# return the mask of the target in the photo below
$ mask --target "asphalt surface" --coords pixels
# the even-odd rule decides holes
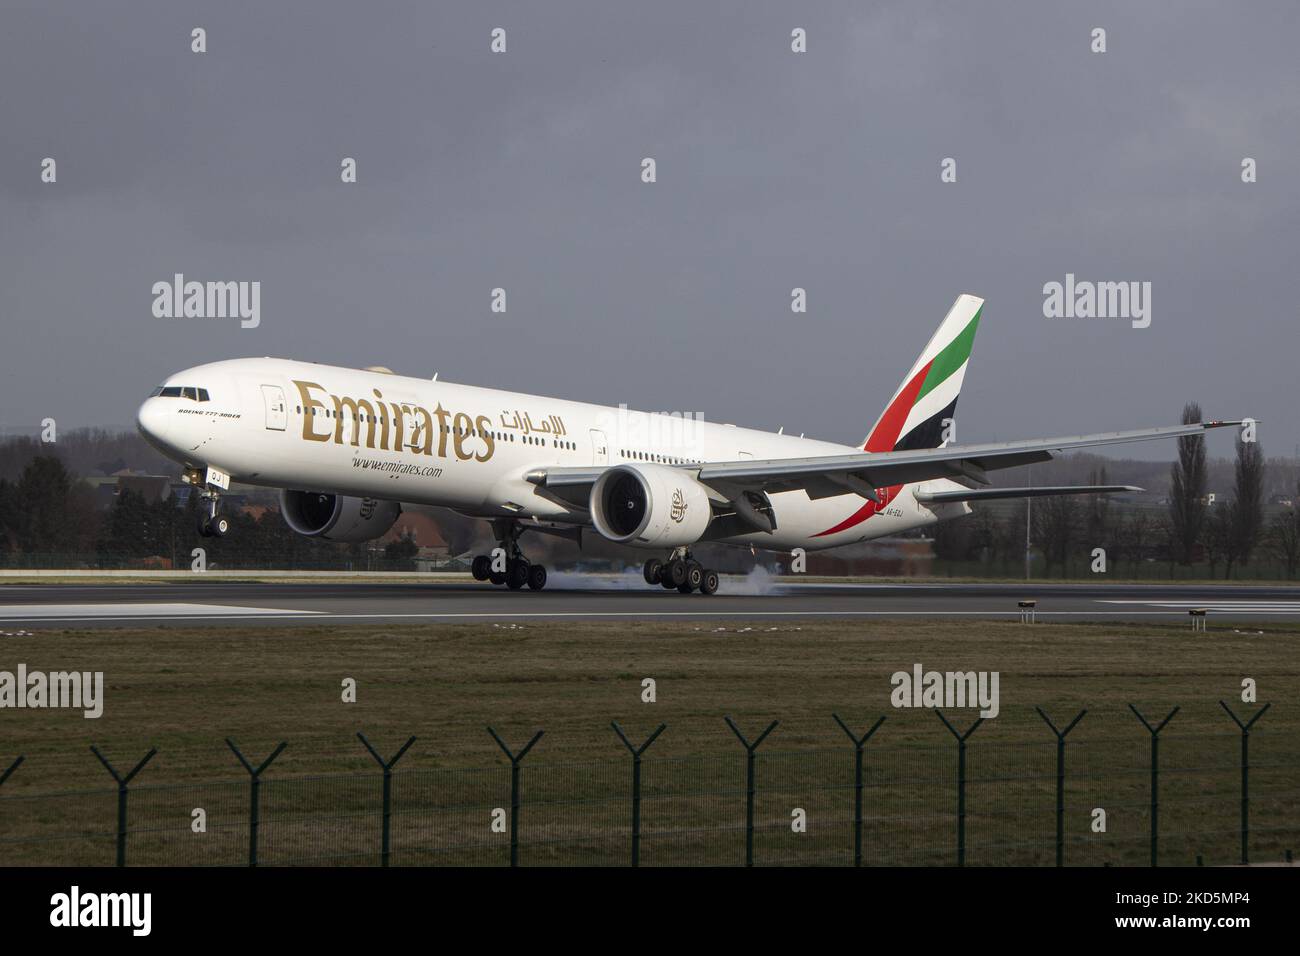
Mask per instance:
[[[1212,620],[1300,620],[1300,588],[1187,585],[834,584],[762,582],[749,578],[724,578],[718,595],[684,595],[647,586],[636,577],[604,578],[554,573],[544,592],[514,591],[477,583],[254,583],[207,581],[148,584],[0,585],[0,635],[41,626],[117,626],[172,622],[212,626],[296,624],[333,624],[570,619],[918,618],[1016,619],[1019,600],[1034,599],[1039,620],[1187,620],[1190,608],[1207,608]]]

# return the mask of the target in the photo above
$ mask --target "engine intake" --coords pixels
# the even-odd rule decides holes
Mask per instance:
[[[701,538],[712,517],[709,498],[705,487],[683,470],[656,464],[617,465],[606,470],[593,485],[589,505],[594,526],[603,537],[615,542],[641,548],[670,548],[691,545]]]
[[[290,529],[303,536],[338,542],[361,542],[380,537],[393,526],[402,510],[399,502],[304,491],[286,490],[281,492],[281,512]]]

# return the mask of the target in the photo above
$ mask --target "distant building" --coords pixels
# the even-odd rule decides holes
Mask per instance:
[[[372,545],[372,550],[382,553],[387,545],[409,536],[419,549],[412,559],[415,571],[429,571],[445,567],[450,556],[449,547],[436,520],[425,512],[403,512],[390,530]]]
[[[432,516],[421,512],[404,512],[399,517],[391,529],[375,543],[381,548],[386,545],[409,535],[419,548],[444,553],[448,551],[448,546],[436,521]]]

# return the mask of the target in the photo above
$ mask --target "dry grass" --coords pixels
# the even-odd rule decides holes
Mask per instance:
[[[86,747],[93,741],[123,762],[155,745],[162,751],[148,775],[168,781],[229,774],[235,766],[221,739],[230,735],[256,753],[283,739],[291,742],[280,767],[314,773],[367,765],[355,731],[390,747],[414,733],[420,740],[408,760],[427,766],[482,766],[500,755],[483,727],[490,723],[514,742],[546,729],[537,759],[589,759],[620,753],[608,721],[618,719],[633,735],[670,724],[655,752],[678,755],[728,751],[737,745],[721,719],[731,713],[745,728],[782,720],[773,743],[784,748],[837,745],[842,739],[829,714],[834,711],[858,724],[890,712],[890,738],[943,743],[945,732],[931,713],[891,711],[889,676],[918,662],[937,670],[995,670],[1001,673],[1002,715],[980,731],[980,740],[1037,740],[1045,730],[1031,708],[1040,704],[1054,716],[1086,707],[1096,712],[1087,729],[1127,735],[1140,729],[1123,707],[1131,701],[1148,713],[1184,707],[1171,730],[1232,729],[1216,700],[1238,701],[1243,677],[1257,680],[1261,701],[1274,701],[1268,725],[1297,729],[1296,699],[1300,690],[1300,626],[1273,622],[1243,625],[1241,634],[1218,620],[1206,634],[1194,635],[1183,625],[893,621],[822,621],[715,625],[678,622],[470,625],[145,628],[51,631],[3,639],[0,668],[105,671],[105,716],[93,721],[69,711],[5,710],[0,754],[27,753],[30,761],[6,786],[55,788],[93,782],[101,771]],[[356,704],[341,703],[341,682],[349,677],[359,685]],[[645,677],[657,682],[657,703],[640,702]]]

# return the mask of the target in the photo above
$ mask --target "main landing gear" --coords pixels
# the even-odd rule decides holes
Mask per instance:
[[[517,540],[524,530],[516,521],[493,521],[493,528],[500,545],[492,554],[475,556],[471,565],[472,576],[478,581],[489,581],[495,585],[505,585],[512,590],[519,590],[526,586],[531,590],[540,591],[546,586],[547,570],[543,565],[530,563],[523,555],[518,546]]]
[[[718,572],[703,567],[700,563],[692,558],[686,549],[676,549],[665,563],[653,558],[646,561],[643,570],[644,577],[647,583],[653,585],[658,584],[668,590],[676,590],[685,595],[698,590],[701,594],[708,595],[716,594],[719,584]]]

